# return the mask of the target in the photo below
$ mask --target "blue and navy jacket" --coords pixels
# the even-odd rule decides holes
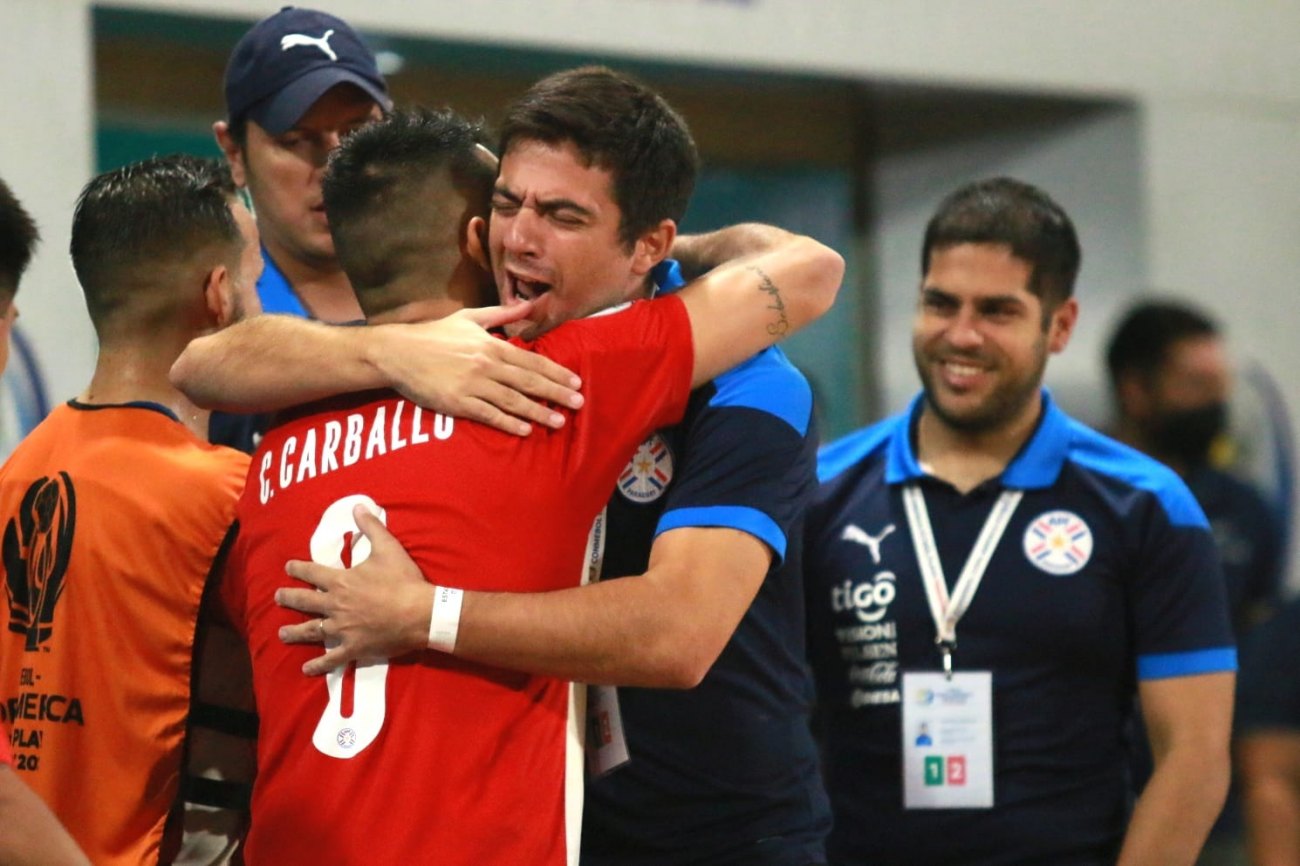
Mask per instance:
[[[588,781],[582,847],[584,866],[681,863],[793,866],[823,861],[829,813],[809,726],[812,685],[806,662],[805,617],[801,579],[802,515],[815,489],[815,434],[811,390],[805,377],[774,347],[694,391],[682,423],[657,433],[635,456],[609,503],[603,579],[643,574],[656,535],[681,527],[721,527],[742,530],[765,542],[775,555],[756,598],[718,660],[699,686],[687,691],[619,688],[620,704],[631,761],[605,777]],[[681,280],[659,272],[660,287]]]
[[[1000,475],[963,494],[920,468],[913,445],[922,396],[905,412],[828,446],[819,457],[820,488],[808,518],[806,557],[810,650],[816,675],[824,737],[824,764],[835,817],[829,860],[845,864],[1113,863],[1126,828],[1128,801],[1123,733],[1138,681],[1235,670],[1236,660],[1218,555],[1204,514],[1183,482],[1169,468],[1068,418],[1044,390],[1042,419],[1032,437]],[[902,489],[917,483],[925,497],[945,575],[951,589],[996,499],[1008,488],[1025,493],[1000,541],[973,602],[957,627],[956,670],[990,670],[993,680],[995,807],[989,810],[903,810],[899,690],[903,671],[939,671],[941,660],[902,501]]]

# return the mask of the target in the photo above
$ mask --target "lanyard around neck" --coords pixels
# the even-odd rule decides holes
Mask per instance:
[[[969,607],[995,550],[1023,496],[1023,490],[1007,490],[1001,494],[986,520],[951,593],[947,586],[922,490],[918,485],[910,484],[902,492],[912,540],[936,633],[936,642],[942,651],[945,673],[951,677],[953,651],[956,645],[956,626]]]

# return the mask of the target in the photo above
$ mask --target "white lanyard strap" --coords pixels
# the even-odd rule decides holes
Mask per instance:
[[[952,649],[956,644],[956,626],[971,604],[993,554],[1023,496],[1023,490],[1005,490],[993,506],[969,555],[950,596],[948,590],[922,490],[918,485],[907,485],[902,492],[913,544],[936,631],[936,641],[944,650],[945,669],[950,670]]]

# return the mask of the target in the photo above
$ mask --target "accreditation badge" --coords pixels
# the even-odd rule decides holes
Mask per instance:
[[[592,777],[601,777],[619,768],[628,762],[630,758],[622,721],[617,691],[616,687],[605,685],[589,685],[588,690],[588,731],[586,744],[587,766]]]
[[[990,808],[994,805],[993,762],[992,675],[987,671],[953,673],[950,678],[942,673],[904,673],[902,677],[902,736],[904,804],[907,809],[945,808]]]

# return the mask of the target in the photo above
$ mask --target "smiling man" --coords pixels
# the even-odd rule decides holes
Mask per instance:
[[[995,179],[961,188],[943,202],[927,227],[912,346],[923,391],[905,412],[825,448],[818,463],[823,484],[808,518],[806,577],[811,643],[825,725],[824,760],[835,817],[829,860],[843,864],[1037,863],[1086,864],[1192,864],[1223,801],[1228,779],[1228,744],[1235,659],[1217,556],[1204,514],[1174,472],[1068,418],[1041,387],[1048,357],[1066,349],[1079,313],[1072,292],[1081,250],[1066,212],[1040,190],[1012,179]],[[1137,684],[1157,766],[1151,782],[1128,816],[1123,731]]]

